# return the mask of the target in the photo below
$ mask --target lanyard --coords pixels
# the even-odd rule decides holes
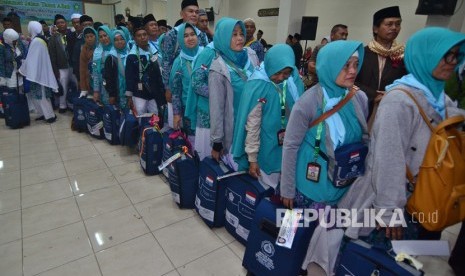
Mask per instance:
[[[287,81],[286,79],[283,83],[283,90],[276,84],[273,82],[272,82],[276,89],[277,89],[280,101],[281,111],[281,124],[283,129],[285,126],[285,121],[286,109],[285,102],[287,86]]]
[[[245,69],[239,69],[235,64],[230,61],[225,57],[223,57],[224,62],[225,61],[229,68],[230,68],[234,71],[245,81],[247,81],[248,77],[247,76],[247,70]]]
[[[139,51],[139,47],[137,45],[136,52],[137,56],[139,65],[139,80],[142,80],[143,75],[145,72],[147,68],[150,64],[150,62],[152,58],[152,54],[149,47],[149,58],[145,66],[143,65],[142,64],[140,57]]]
[[[315,139],[314,152],[314,162],[316,162],[319,154],[320,152],[321,134],[322,133],[324,121],[321,121],[318,125],[317,131]],[[324,106],[326,105],[324,97],[323,98],[323,102],[322,106]]]

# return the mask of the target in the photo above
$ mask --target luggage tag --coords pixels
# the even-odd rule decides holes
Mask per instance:
[[[275,242],[276,245],[290,249],[291,249],[297,231],[299,226],[299,222],[303,216],[303,209],[293,209],[291,210],[287,209],[281,224],[278,236]]]
[[[139,82],[138,85],[138,91],[143,91],[143,86],[142,82]]]
[[[309,162],[307,165],[306,178],[311,181],[314,182],[318,183],[319,181],[321,169],[321,165],[316,162]]]
[[[278,146],[282,146],[284,142],[285,133],[285,129],[281,129],[277,132],[277,136]]]

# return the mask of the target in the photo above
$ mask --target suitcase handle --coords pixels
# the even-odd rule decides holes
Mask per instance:
[[[279,234],[279,230],[280,230],[276,225],[274,221],[269,220],[265,218],[263,218],[260,222],[260,227],[259,225],[260,230],[266,233],[275,239],[277,239]]]

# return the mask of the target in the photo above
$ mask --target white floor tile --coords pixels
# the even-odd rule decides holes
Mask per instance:
[[[109,169],[105,168],[105,169],[96,170],[91,172],[86,172],[76,175],[69,177],[71,187],[75,195],[77,195],[110,186],[117,185],[119,184]]]
[[[58,150],[57,146],[55,142],[56,141],[51,140],[46,143],[42,144],[36,144],[32,143],[26,144],[21,144],[20,147],[20,154],[23,155],[28,155],[46,152],[57,150]]]
[[[15,172],[1,173],[0,174],[0,191],[3,191],[20,187],[21,180],[20,179],[20,171],[13,171]]]
[[[76,197],[83,219],[93,217],[125,207],[130,206],[131,202],[122,189],[119,185],[112,186],[101,189],[78,195]]]
[[[59,179],[32,185],[22,187],[22,193],[21,197],[22,201],[22,208],[27,208],[36,205],[49,202],[56,200],[65,198],[69,197],[73,195],[68,178]]]
[[[97,253],[96,255],[104,276],[106,275],[113,276],[122,276],[129,275],[133,276],[158,275],[162,275],[174,269],[168,258],[163,251],[152,235],[150,233],[123,243]]]
[[[107,166],[99,155],[92,155],[92,156],[81,158],[65,161],[63,162],[65,166],[67,172],[69,176],[71,176],[94,171],[107,168]]]
[[[236,255],[242,262],[243,258],[245,251],[245,246],[236,240],[228,244],[228,246]]]
[[[0,214],[3,214],[12,211],[19,210],[20,208],[20,188],[15,188],[17,189],[12,189],[0,192]]]
[[[225,243],[228,244],[236,240],[235,239],[229,232],[223,227],[220,228],[214,228],[212,229],[217,236]]]
[[[80,221],[81,219],[75,200],[72,196],[67,198],[24,209],[22,212],[23,236],[28,237],[43,232]]]
[[[51,151],[47,152],[21,156],[21,169],[25,169],[47,164],[57,163],[58,162],[62,162],[62,160],[58,150],[53,150],[55,151]]]
[[[178,208],[176,204],[173,200],[171,194],[163,196],[134,205],[140,214],[149,227],[151,231],[157,230],[164,227],[186,219],[194,216],[193,210],[182,210]]]
[[[128,163],[130,164],[125,164],[117,166],[111,167],[110,169],[118,181],[119,183],[123,183],[138,179],[145,177],[145,175],[139,163]]]
[[[77,260],[52,269],[42,273],[38,276],[63,276],[67,275],[78,276],[100,276],[101,274],[96,260],[93,254]]]
[[[6,137],[2,137],[0,140],[0,145],[18,145],[20,143],[19,138],[19,136],[10,136]]]
[[[19,157],[20,153],[20,145],[18,144],[0,144],[0,159],[11,157]],[[4,138],[0,138],[1,139],[3,139]]]
[[[120,165],[122,165],[130,163],[135,163],[139,162],[139,158],[138,155],[137,155],[132,152],[128,152],[127,149],[128,148],[124,148],[120,147],[118,151],[110,152],[101,154],[101,156],[108,167],[112,167]]]
[[[95,252],[105,249],[129,240],[147,233],[150,231],[142,220],[135,209],[131,206],[124,208],[118,210],[85,220],[86,227]]]
[[[58,137],[55,139],[58,147],[58,149],[62,150],[63,149],[74,147],[86,145],[92,145],[90,138],[85,135],[76,135],[78,136],[62,137]]]
[[[58,163],[43,165],[23,170],[21,170],[21,185],[24,186],[50,181],[62,178],[67,177],[67,174],[64,166],[62,161]]]
[[[180,274],[176,271],[178,270],[172,270],[174,271],[170,271],[169,273],[162,275],[165,276],[180,276]]]
[[[84,146],[79,146],[62,149],[60,150],[61,156],[63,161],[67,161],[75,159],[84,158],[84,157],[91,158],[95,155],[98,155],[98,153],[93,146],[87,145],[82,145]]]
[[[34,275],[70,262],[79,259],[92,253],[92,250],[84,226],[82,222],[72,224],[23,239],[24,276]]]
[[[149,176],[151,177],[147,177],[135,180],[122,184],[121,185],[131,200],[134,204],[150,199],[166,195],[171,193],[169,186],[164,183],[159,177],[153,176]]]
[[[0,215],[0,245],[3,244],[20,239],[21,239],[21,211],[19,210]]]
[[[16,241],[12,242],[6,244],[0,245],[0,271],[2,275],[15,276],[22,276],[22,252],[21,248],[22,244],[20,239]]]
[[[201,222],[199,218],[193,217],[153,232],[156,238],[170,259],[177,268],[188,263],[225,245],[210,229]]]
[[[177,269],[181,276],[194,276],[213,275],[218,276],[243,275],[247,274],[246,270],[242,268],[242,264],[235,254],[226,246],[224,246],[192,262],[180,267]]]
[[[17,157],[9,157],[0,159],[0,173],[6,173],[10,172],[19,171],[20,169],[20,160],[19,156]]]

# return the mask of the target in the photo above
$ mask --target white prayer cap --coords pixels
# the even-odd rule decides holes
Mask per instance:
[[[80,19],[80,18],[82,15],[78,13],[75,13],[71,15],[71,20],[76,19]]]

